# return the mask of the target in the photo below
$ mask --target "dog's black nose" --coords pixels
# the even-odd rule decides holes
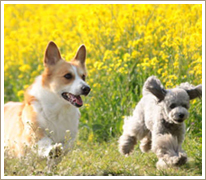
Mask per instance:
[[[179,114],[179,118],[184,118],[184,114],[180,113],[182,114]]]
[[[82,89],[82,94],[84,95],[88,95],[88,94],[90,91],[90,87],[85,85],[83,85],[81,89]]]

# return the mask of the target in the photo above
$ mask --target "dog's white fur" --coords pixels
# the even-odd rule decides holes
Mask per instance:
[[[5,144],[10,150],[14,151],[16,156],[23,156],[25,153],[25,144],[29,147],[34,147],[38,144],[38,152],[39,156],[48,157],[49,166],[53,166],[60,159],[60,155],[68,152],[71,148],[78,132],[78,125],[80,116],[80,112],[78,108],[83,104],[76,100],[79,104],[79,106],[73,104],[68,100],[63,97],[62,93],[69,93],[75,96],[71,97],[80,97],[80,95],[86,95],[89,93],[90,89],[86,82],[85,83],[86,69],[85,64],[86,50],[84,45],[80,46],[74,59],[69,62],[64,61],[61,57],[59,50],[54,42],[50,42],[47,47],[45,54],[44,63],[45,69],[42,75],[38,76],[33,84],[28,89],[25,94],[25,99],[23,103],[11,102],[6,103],[4,107],[4,122],[5,127],[4,140]]]
[[[44,129],[48,129],[47,136],[38,141],[39,149],[39,155],[43,156],[47,156],[50,151],[52,148],[54,143],[62,143],[63,146],[64,144],[65,136],[67,131],[69,131],[71,139],[67,142],[66,143],[71,143],[72,146],[74,140],[75,140],[78,130],[78,125],[80,116],[80,112],[79,109],[74,106],[70,104],[66,101],[52,92],[48,90],[47,90],[41,86],[42,77],[40,75],[36,80],[31,89],[28,93],[38,99],[39,99],[39,101],[35,101],[32,106],[33,107],[35,112],[39,112],[38,113],[37,119],[39,119],[39,127],[43,128]],[[71,93],[74,94],[76,93]]]
[[[146,81],[143,88],[143,97],[137,105],[133,113],[133,116],[126,117],[123,128],[123,134],[119,140],[119,150],[122,154],[127,155],[132,151],[134,147],[138,140],[140,140],[140,148],[142,152],[147,152],[151,149],[157,156],[159,160],[156,164],[157,168],[163,168],[182,165],[187,162],[187,154],[183,151],[181,146],[183,142],[185,133],[185,127],[184,120],[188,118],[189,101],[197,97],[200,97],[202,93],[202,85],[194,86],[188,83],[183,83],[179,86],[173,89],[168,90],[164,89],[161,83],[155,76],[150,76]]]

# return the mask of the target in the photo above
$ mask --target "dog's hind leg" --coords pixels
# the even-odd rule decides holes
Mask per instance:
[[[141,108],[138,109],[138,104],[136,108],[134,111],[133,116],[126,117],[124,121],[123,131],[123,135],[120,137],[119,142],[119,152],[125,155],[129,154],[133,150],[135,145],[137,142],[137,140],[141,140],[142,139],[147,135],[149,131],[146,127],[144,121],[144,117],[142,112],[140,112],[141,110]]]
[[[135,145],[136,145],[137,142],[137,138],[134,136],[127,135],[123,134],[119,139],[119,150],[121,154],[127,155],[133,150]]]
[[[151,137],[151,132],[149,132],[147,136],[144,137],[141,141],[140,148],[142,152],[149,152],[147,151],[151,150],[151,146],[152,142]]]

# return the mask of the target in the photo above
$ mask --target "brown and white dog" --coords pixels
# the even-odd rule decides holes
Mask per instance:
[[[4,142],[7,147],[15,152],[15,155],[19,157],[25,155],[25,145],[32,147],[38,145],[38,152],[40,156],[51,156],[58,157],[58,153],[62,151],[66,152],[72,145],[78,131],[78,126],[80,115],[79,109],[77,109],[83,105],[83,102],[80,95],[87,95],[90,91],[89,85],[84,81],[87,74],[85,65],[86,49],[84,45],[81,45],[72,61],[67,62],[61,58],[59,49],[54,42],[49,42],[45,52],[44,63],[45,68],[42,74],[36,78],[34,83],[29,87],[25,93],[25,97],[24,102],[9,102],[4,105]],[[66,143],[65,138],[69,131],[70,137]]]

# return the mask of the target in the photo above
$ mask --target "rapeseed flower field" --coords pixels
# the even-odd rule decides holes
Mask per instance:
[[[123,119],[125,115],[129,115],[136,104],[141,97],[142,86],[147,77],[151,75],[156,75],[168,89],[182,82],[187,81],[194,84],[198,84],[202,83],[202,4],[196,4],[86,4],[4,4],[4,82],[5,102],[10,101],[22,101],[23,97],[24,91],[43,70],[43,58],[45,49],[49,41],[53,40],[60,48],[63,58],[69,61],[75,54],[77,49],[81,44],[85,44],[87,51],[87,59],[86,61],[89,74],[87,81],[90,85],[92,90],[89,96],[84,99],[85,105],[81,108],[82,114],[80,128],[84,132],[82,138],[93,140],[95,139],[108,140],[109,136],[114,136],[122,131]],[[198,130],[201,125],[201,105],[200,101],[196,100],[191,103],[198,109],[192,110],[191,120],[188,120],[190,127],[193,121],[197,124],[193,118],[199,117]]]

